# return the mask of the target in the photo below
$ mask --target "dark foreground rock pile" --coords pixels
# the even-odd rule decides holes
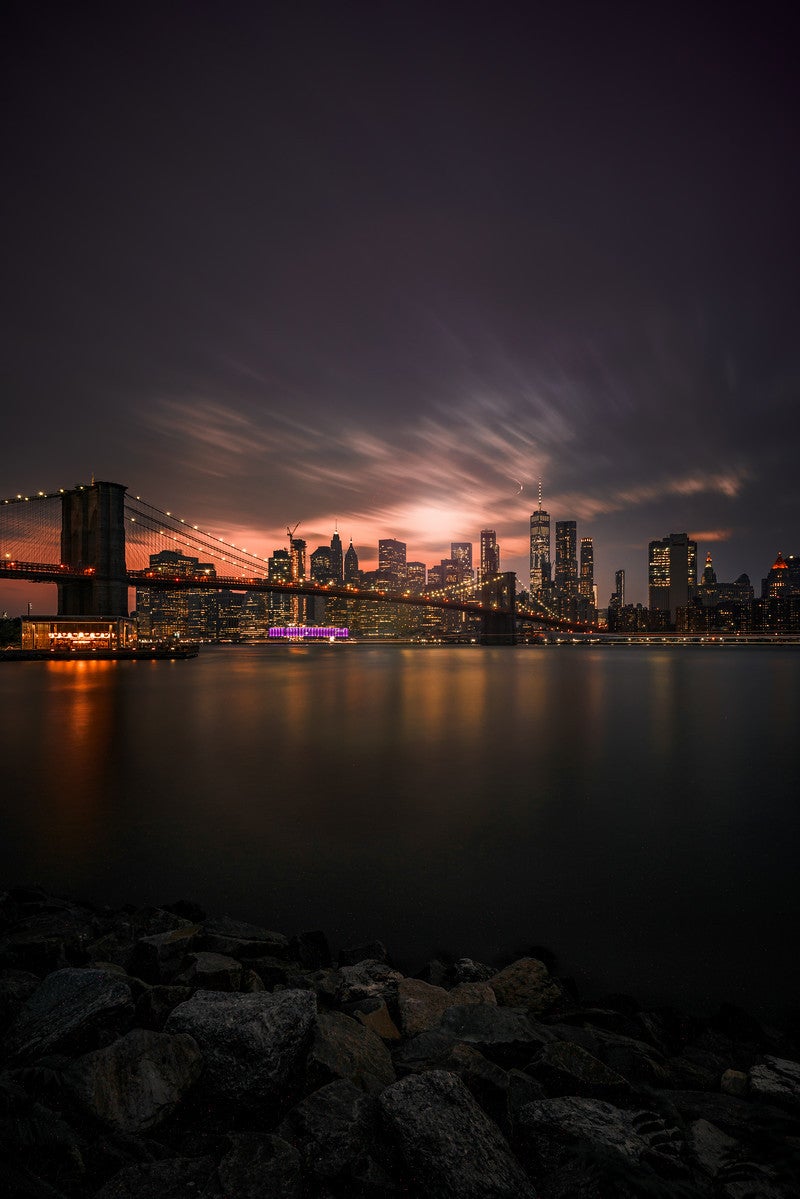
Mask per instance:
[[[163,909],[109,911],[19,888],[0,895],[0,1194],[38,1199],[91,1195],[97,1199],[320,1199],[413,1197],[439,1199],[607,1199],[630,1196],[786,1199],[800,1195],[800,1066],[795,1042],[731,1007],[703,1020],[669,1010],[646,1010],[622,996],[587,1005],[533,956],[496,969],[469,959],[434,961],[415,979],[393,969],[381,943],[343,951],[334,965],[322,933],[288,937],[179,904]]]

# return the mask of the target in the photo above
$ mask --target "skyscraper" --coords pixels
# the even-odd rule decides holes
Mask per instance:
[[[577,530],[576,521],[557,521],[556,529],[555,587],[567,596],[575,596],[578,592]]]
[[[686,608],[697,586],[697,545],[684,533],[673,533],[662,539],[649,542],[648,554],[649,609],[669,611],[671,622],[675,621],[677,608]]]
[[[532,593],[540,592],[550,581],[551,561],[550,552],[550,514],[542,509],[542,484],[540,479],[538,508],[530,517],[530,585]]]
[[[496,531],[492,529],[483,529],[480,534],[480,554],[479,583],[500,573],[500,553],[496,538]]]
[[[451,553],[450,558],[455,565],[459,576],[458,581],[460,582],[472,580],[472,542],[451,542]]]
[[[593,546],[593,540],[589,536],[580,539],[580,565],[579,592],[590,604],[594,604]]]
[[[358,557],[351,538],[349,547],[345,555],[344,568],[344,579],[346,583],[357,585],[360,580],[359,562]]]
[[[338,532],[338,524],[331,539],[330,545],[331,557],[331,573],[334,582],[341,583],[343,576],[343,552],[341,539]]]
[[[625,603],[625,569],[620,569],[615,572],[615,587],[614,596],[619,607],[623,607]]]
[[[378,545],[378,570],[386,576],[388,581],[396,585],[404,583],[406,575],[406,567],[407,547],[406,543],[393,539],[380,539]]]

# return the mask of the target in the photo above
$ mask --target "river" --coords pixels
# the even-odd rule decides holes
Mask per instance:
[[[800,910],[797,730],[800,726],[800,653],[795,648],[410,647],[388,645],[209,647],[194,661],[17,663],[0,666],[0,883],[37,881],[50,888],[112,904],[193,900],[214,911],[286,931],[323,927],[335,947],[380,937],[403,966],[413,970],[440,950],[485,959],[543,944],[557,952],[561,971],[596,989],[622,990],[704,1011],[724,999],[770,1014],[797,1002],[800,966],[794,943]]]

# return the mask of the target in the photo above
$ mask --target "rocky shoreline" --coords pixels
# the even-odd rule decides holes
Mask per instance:
[[[159,908],[110,910],[19,887],[0,893],[0,1129],[1,1193],[25,1199],[178,1199],[391,1199],[616,1199],[624,1196],[784,1199],[800,1194],[800,1054],[796,1030],[771,1030],[732,1006],[705,1020],[670,1009],[648,1010],[626,995],[587,1000],[533,956],[494,967],[465,958],[430,962],[417,978],[401,974],[380,942],[341,951],[335,964],[322,932],[290,936],[207,914],[189,902]]]

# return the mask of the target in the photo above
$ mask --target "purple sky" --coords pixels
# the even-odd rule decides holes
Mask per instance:
[[[315,547],[338,527],[370,565],[379,535],[406,539],[410,556],[433,564],[486,525],[497,529],[504,567],[526,574],[528,521],[541,475],[552,520],[577,519],[579,536],[593,536],[601,604],[606,602],[618,566],[627,569],[629,599],[646,600],[646,542],[674,530],[693,533],[725,579],[747,570],[757,587],[777,553],[799,552],[797,451],[800,342],[798,335],[798,30],[782,6],[627,4],[210,4],[12,5],[3,48],[4,273],[1,497],[102,477],[126,483],[150,502],[261,553],[284,544],[287,521]],[[39,590],[23,583],[0,593],[0,607],[46,606]]]

